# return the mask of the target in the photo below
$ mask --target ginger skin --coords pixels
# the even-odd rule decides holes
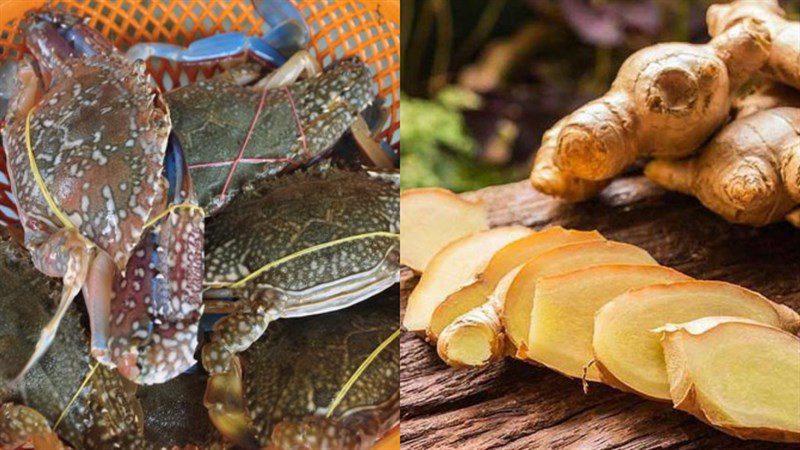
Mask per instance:
[[[786,106],[800,108],[800,91],[794,89],[786,85],[774,82],[768,82],[756,86],[753,90],[743,97],[735,99],[733,103],[733,115],[736,119],[740,119],[758,112],[779,107]]]
[[[763,69],[766,74],[797,89],[800,89],[800,22],[785,19],[785,13],[776,0],[737,0],[731,3],[711,5],[707,11],[707,21],[709,34],[713,37],[721,34],[747,18],[752,18],[762,21],[770,33],[772,42],[769,58]]]
[[[654,160],[645,167],[645,175],[651,180],[665,188],[696,196],[705,206],[731,222],[759,226],[782,220],[793,213],[800,203],[800,108],[780,107],[756,113],[734,121],[721,130],[701,151],[698,156],[683,161]]]
[[[588,103],[560,121],[545,134],[542,147],[537,154],[530,182],[543,192],[570,200],[583,200],[596,194],[612,178],[620,173],[642,156],[652,156],[664,158],[680,158],[692,154],[728,118],[733,93],[767,62],[771,47],[770,34],[759,20],[747,19],[721,34],[705,45],[675,43],[659,44],[637,51],[625,61],[610,89],[603,97]]]

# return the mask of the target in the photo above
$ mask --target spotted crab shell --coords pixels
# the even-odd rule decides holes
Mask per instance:
[[[140,239],[144,225],[150,216],[156,199],[165,186],[161,176],[168,135],[171,127],[169,113],[158,90],[145,73],[145,67],[141,62],[128,63],[116,51],[111,54],[68,60],[59,70],[53,84],[42,96],[30,117],[30,140],[40,173],[51,196],[82,234],[110,255],[120,269],[124,268],[134,247]],[[26,231],[26,244],[30,246],[62,226],[35,181],[25,142],[25,117],[15,116],[11,107],[3,140],[8,156],[8,168],[19,207],[21,221]]]

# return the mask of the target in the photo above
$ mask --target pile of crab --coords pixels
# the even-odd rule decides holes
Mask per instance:
[[[138,44],[123,54],[82,19],[54,9],[31,10],[20,26],[27,52],[12,73],[15,78],[7,106],[2,138],[21,231],[0,234],[0,448],[367,448],[399,421],[398,293],[395,288],[399,265],[399,178],[391,167],[394,154],[374,138],[386,117],[376,101],[370,68],[357,57],[342,59],[323,70],[305,49],[310,35],[301,14],[286,0],[262,0],[253,2],[272,28],[267,35],[255,38],[233,33],[210,37],[184,48],[163,44]],[[228,69],[213,77],[163,93],[147,72],[145,60],[151,56],[195,65],[225,61]]]

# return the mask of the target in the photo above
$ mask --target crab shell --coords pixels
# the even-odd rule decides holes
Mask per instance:
[[[389,343],[363,371],[335,409],[328,414],[334,399],[345,384],[373,351],[393,335],[399,320],[399,301],[397,292],[387,291],[379,297],[345,310],[323,316],[279,321],[273,324],[268,334],[240,355],[232,371],[210,377],[205,399],[212,420],[223,435],[244,448],[301,448],[316,449],[333,448],[366,449],[399,422],[399,343],[395,341]]]
[[[209,80],[202,81],[165,93],[172,116],[174,129],[184,147],[200,205],[209,210],[216,211],[247,184],[255,179],[273,176],[288,168],[315,162],[322,158],[351,126],[358,116],[375,98],[370,68],[357,57],[340,60],[318,76],[299,81],[289,86],[265,91],[261,87],[241,85],[257,77],[257,73],[244,73],[237,76],[227,73]],[[240,155],[241,147],[250,134],[247,144]],[[251,132],[251,123],[258,115]]]
[[[215,296],[216,286],[239,281],[251,276],[266,264],[321,244],[375,232],[399,233],[399,200],[395,174],[378,172],[352,172],[332,170],[323,173],[297,173],[257,184],[253,189],[238,196],[225,209],[208,220],[205,244],[205,283],[209,286],[208,295]],[[260,298],[267,292],[277,292],[282,304],[281,317],[296,317],[333,311],[364,300],[394,284],[397,280],[399,243],[396,237],[378,236],[353,240],[288,261],[253,278],[239,289],[234,289],[233,296],[237,298]]]
[[[42,78],[41,92],[29,95],[36,99],[30,121],[30,138],[39,170],[50,194],[83,236],[110,255],[120,270],[124,269],[132,251],[141,238],[143,227],[153,212],[154,203],[164,186],[161,176],[168,135],[171,127],[168,110],[155,86],[151,82],[143,63],[129,63],[113,48],[107,53],[58,60],[50,57],[52,50],[40,47],[46,40],[38,35],[48,31],[29,24],[26,39],[39,67],[52,66],[52,79]],[[27,246],[35,246],[62,226],[37,185],[28,157],[25,141],[25,116],[16,115],[17,108],[11,106],[3,139],[8,158],[8,169],[18,204]],[[22,81],[36,76],[32,61],[24,59],[17,75]],[[22,92],[18,92],[11,104],[31,100]]]

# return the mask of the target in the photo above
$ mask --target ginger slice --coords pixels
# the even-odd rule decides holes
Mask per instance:
[[[660,266],[614,264],[586,268],[555,276],[540,278],[536,285],[526,348],[528,358],[568,376],[579,378],[584,375],[584,367],[593,360],[592,341],[595,313],[602,306],[619,295],[629,290],[655,284],[663,284],[693,279],[675,270]],[[585,379],[591,381],[600,381],[600,374],[593,365],[586,368]]]
[[[403,324],[408,331],[424,332],[428,327],[433,311],[450,294],[466,284],[471,283],[484,268],[495,252],[510,242],[532,234],[532,230],[519,226],[509,226],[484,231],[463,237],[447,245],[432,258],[416,287],[409,297]]]
[[[424,272],[432,257],[447,244],[463,236],[488,229],[488,221],[487,212],[482,202],[472,202],[465,200],[448,190],[439,188],[406,189],[400,194],[401,208],[401,263],[418,272]]]
[[[593,339],[592,343],[596,366],[600,372],[602,381],[623,390],[628,390],[656,400],[670,400],[670,392],[663,352],[657,335],[650,331],[670,323],[682,323],[709,316],[730,316],[748,319],[774,326],[793,332],[800,327],[800,315],[785,306],[774,303],[759,294],[739,286],[719,281],[689,281],[662,285],[655,285],[629,291],[617,297],[599,309],[595,317]]]
[[[517,267],[545,252],[563,245],[574,243],[606,240],[598,231],[591,231],[567,230],[561,227],[551,227],[534,233],[529,236],[510,243],[495,253],[476,281],[456,291],[437,307],[433,314],[428,331],[428,338],[432,341],[436,341],[441,331],[462,315],[485,304],[501,279]]]
[[[610,264],[630,264],[659,265],[644,249],[628,244],[610,241],[600,241],[565,245],[544,253],[534,260],[527,263],[523,266],[509,287],[505,297],[501,318],[507,337],[518,350],[517,357],[525,358],[524,344],[527,340],[530,324],[531,314],[537,282],[541,277],[556,275],[588,267]]]
[[[687,412],[722,431],[742,439],[756,439],[784,442],[800,443],[800,339],[796,336],[771,326],[740,319],[720,317],[708,317],[681,325],[664,326],[662,341],[671,395],[676,408]]]
[[[522,266],[518,266],[505,275],[499,282],[495,289],[484,303],[461,315],[443,329],[437,341],[437,351],[441,359],[450,366],[459,368],[470,367],[479,367],[500,359],[505,356],[511,346],[507,346],[500,318],[500,314],[507,291]],[[433,317],[436,318],[436,310]]]

